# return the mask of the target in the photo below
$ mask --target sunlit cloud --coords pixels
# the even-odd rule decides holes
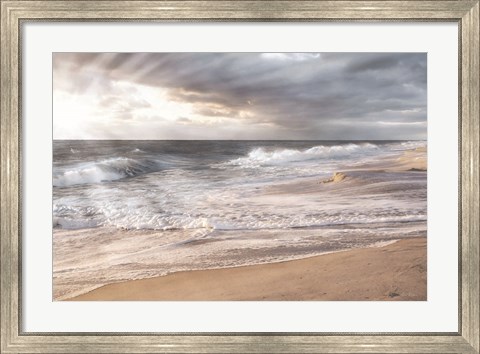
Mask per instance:
[[[316,139],[425,139],[427,111],[426,92],[426,54],[418,53],[54,53],[53,123],[55,139]]]

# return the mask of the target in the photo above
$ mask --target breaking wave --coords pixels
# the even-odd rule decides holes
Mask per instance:
[[[83,163],[64,170],[60,172],[54,173],[53,180],[53,186],[62,187],[81,184],[100,183],[100,182],[117,180],[125,178],[132,177],[151,172],[159,171],[161,167],[159,161],[147,160],[138,160],[122,157],[112,158],[94,162]]]
[[[359,144],[355,144],[342,145],[326,146],[322,145],[303,150],[291,149],[283,149],[269,150],[262,147],[256,148],[251,151],[248,156],[229,161],[228,164],[249,167],[253,167],[263,165],[278,165],[290,162],[298,162],[319,159],[329,159],[347,157],[360,153],[364,154],[378,149],[377,145],[369,143]]]

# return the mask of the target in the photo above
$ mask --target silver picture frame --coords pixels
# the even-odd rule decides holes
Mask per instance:
[[[280,1],[276,0],[242,1],[116,1],[1,1],[1,183],[0,187],[1,215],[1,353],[176,353],[180,352],[211,353],[472,353],[480,353],[479,323],[480,319],[479,279],[480,241],[480,88],[479,1],[362,1]],[[37,21],[247,21],[332,21],[365,22],[413,21],[422,22],[437,21],[459,23],[459,156],[459,316],[459,327],[456,333],[193,333],[31,333],[22,331],[22,278],[21,181],[22,177],[21,158],[21,123],[22,117],[21,46],[22,24]]]

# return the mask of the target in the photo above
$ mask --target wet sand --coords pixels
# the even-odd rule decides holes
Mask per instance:
[[[423,301],[427,299],[427,244],[425,236],[403,240],[381,247],[357,249],[284,262],[220,269],[178,272],[164,276],[109,284],[82,295],[69,299],[78,301],[85,300],[99,301],[108,300],[136,300],[140,301],[151,300],[175,301],[180,300],[270,300],[274,301],[297,300],[335,300],[339,301],[352,300],[364,301],[379,300],[410,300]]]

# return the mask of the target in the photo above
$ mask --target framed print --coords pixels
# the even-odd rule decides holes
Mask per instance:
[[[426,96],[427,53],[81,53],[53,53],[53,286],[54,300],[159,300],[262,301],[343,300],[380,301],[392,299],[422,301],[427,300],[426,264],[427,190]],[[382,109],[374,104],[387,101],[400,106],[393,112],[384,112],[379,124],[368,122]],[[126,79],[153,65],[146,75],[130,82]],[[371,101],[366,112],[359,112],[363,100]],[[119,63],[113,74],[107,74],[110,63]],[[392,272],[376,271],[388,265]],[[374,87],[363,96],[371,81]],[[89,88],[78,87],[88,81]],[[326,91],[329,82],[336,86]],[[289,274],[290,282],[281,281]]]
[[[40,352],[383,352],[479,352],[479,128],[479,5],[477,1],[348,2],[275,1],[137,2],[113,1],[1,1],[1,253],[1,351],[7,353]]]

